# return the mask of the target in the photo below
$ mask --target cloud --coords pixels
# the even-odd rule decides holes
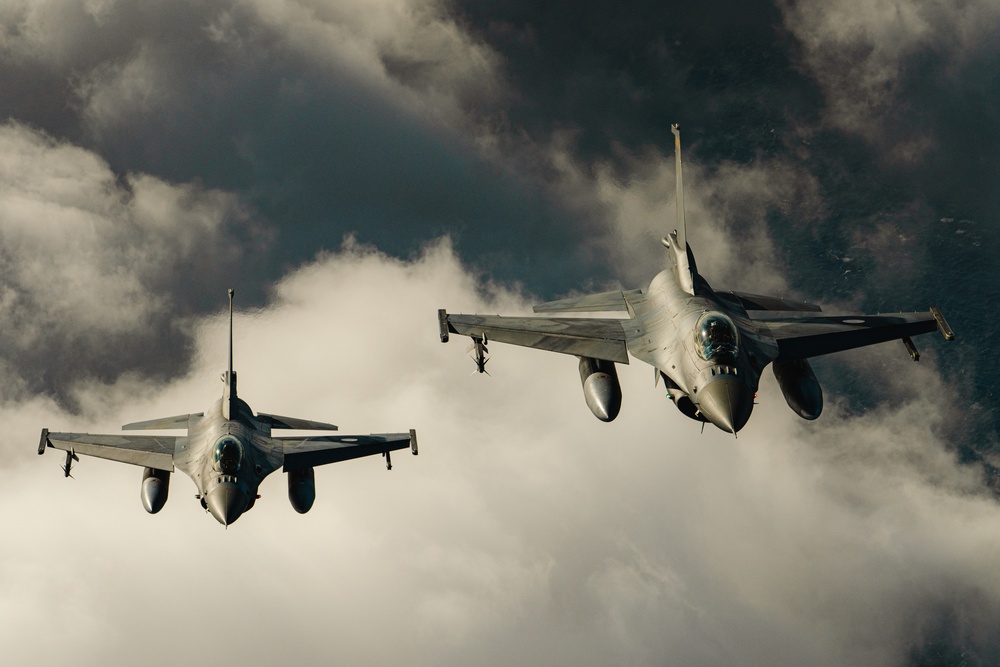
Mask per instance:
[[[701,273],[718,288],[796,296],[785,281],[783,267],[786,250],[777,249],[771,238],[770,220],[775,214],[795,218],[802,227],[826,216],[824,200],[816,179],[785,158],[761,159],[747,165],[724,160],[710,168],[698,161],[697,152],[685,145],[684,154],[686,229]],[[578,218],[593,221],[596,233],[580,241],[595,255],[601,256],[618,269],[619,279],[630,288],[647,285],[650,278],[668,265],[660,239],[677,227],[674,158],[648,146],[642,153],[632,153],[619,145],[615,161],[584,162],[574,157],[571,140],[564,137],[550,145],[543,154],[556,174],[551,186],[555,197],[573,204]]]
[[[46,391],[66,399],[66,385],[85,376],[111,381],[127,370],[145,369],[156,375],[163,372],[162,360],[150,349],[182,353],[187,339],[179,324],[190,308],[177,296],[194,292],[191,286],[219,281],[268,238],[266,231],[256,224],[251,213],[232,195],[187,184],[175,185],[141,173],[118,179],[99,156],[13,122],[0,126],[0,281],[0,313],[6,325],[0,336],[10,383],[5,385],[3,400],[22,399],[26,391]]]
[[[465,256],[507,279],[525,275],[536,290],[553,281],[571,282],[605,267],[581,265],[565,240],[578,225],[528,172],[488,147],[501,143],[503,104],[510,94],[499,55],[467,33],[445,6],[437,2],[257,2],[190,6],[173,3],[120,3],[97,19],[81,15],[71,37],[63,34],[58,11],[45,11],[45,3],[26,11],[5,52],[7,64],[0,72],[19,93],[0,102],[0,112],[31,120],[54,135],[95,150],[119,173],[147,173],[172,182],[196,182],[235,194],[277,231],[254,290],[256,295],[287,266],[303,262],[319,248],[335,248],[346,233],[402,256],[447,230]],[[57,98],[40,110],[27,104],[43,94]],[[496,229],[503,227],[513,243],[501,247],[496,241]],[[36,92],[30,82],[51,79],[44,91]]]
[[[995,27],[1000,11],[993,2],[969,2],[959,8],[934,0],[911,0],[906,2],[880,1],[859,6],[845,2],[781,3],[785,26],[798,40],[802,49],[803,66],[820,84],[826,100],[825,120],[836,128],[859,135],[882,148],[894,161],[911,162],[920,160],[937,139],[931,127],[921,127],[911,119],[925,115],[911,106],[919,102],[912,93],[920,94],[921,86],[915,83],[920,77],[957,79],[962,71],[982,56],[994,52]]]
[[[248,662],[342,660],[373,664],[626,663],[633,664],[751,662],[898,664],[943,635],[989,662],[999,654],[993,622],[1000,600],[1000,583],[993,574],[1000,512],[973,468],[959,467],[934,434],[954,410],[932,369],[924,370],[927,389],[859,417],[832,403],[818,422],[801,422],[786,408],[773,380],[766,374],[755,415],[738,440],[685,419],[650,384],[645,365],[622,367],[624,410],[612,425],[595,421],[584,405],[573,358],[507,346],[492,346],[491,378],[471,375],[462,340],[438,343],[435,308],[469,312],[524,312],[530,305],[503,287],[483,282],[461,265],[448,242],[433,243],[412,261],[392,258],[371,247],[350,242],[283,277],[262,309],[236,310],[236,361],[242,397],[255,409],[335,421],[345,433],[419,429],[421,455],[397,457],[391,474],[374,458],[319,469],[317,503],[309,515],[297,516],[287,504],[280,474],[267,479],[255,509],[226,531],[198,508],[188,479],[175,475],[167,507],[154,518],[140,510],[138,469],[88,458],[77,465],[75,481],[62,480],[55,455],[34,456],[38,425],[102,431],[129,420],[203,409],[219,395],[218,371],[225,365],[226,321],[221,314],[196,321],[196,360],[187,375],[152,392],[126,377],[117,386],[78,386],[106,411],[76,418],[37,398],[11,408],[5,452],[14,468],[1,492],[3,534],[18,535],[0,553],[10,586],[0,605],[6,627],[5,656],[16,662],[93,664],[143,651],[149,664],[170,664],[191,653]],[[252,609],[261,631],[245,637],[246,609]],[[164,622],[173,628],[171,641],[161,638]]]
[[[150,112],[167,115],[181,112],[184,104],[200,104],[204,85],[232,86],[223,76],[246,68],[257,82],[268,86],[267,71],[281,71],[287,79],[281,83],[285,94],[311,95],[307,86],[312,74],[327,78],[326,85],[349,85],[354,94],[377,98],[380,103],[410,114],[461,123],[465,106],[485,104],[503,92],[494,52],[469,38],[436,0],[324,3],[325,2],[269,1],[233,2],[196,8],[161,5],[120,8],[104,21],[89,21],[89,29],[118,43],[118,56],[104,59],[84,74],[76,90],[83,106],[83,116],[95,133],[114,132],[123,119]],[[34,31],[50,39],[59,33],[51,29],[56,17],[47,16]],[[186,27],[184,34],[149,19],[180,19]],[[51,53],[51,43],[38,47]]]
[[[723,7],[580,4],[569,14],[523,5],[380,1],[335,3],[9,2],[0,4],[0,115],[18,119],[0,128],[3,347],[4,471],[1,562],[9,585],[0,605],[4,651],[14,662],[109,662],[127,654],[170,665],[195,653],[228,660],[451,664],[540,663],[914,663],[953,651],[986,664],[997,662],[996,506],[976,465],[956,465],[951,448],[977,442],[988,461],[997,444],[989,419],[991,349],[960,347],[911,365],[896,344],[816,363],[829,402],[819,423],[797,421],[766,374],[756,414],[738,442],[685,420],[650,386],[648,368],[622,368],[626,405],[614,425],[598,424],[584,407],[573,359],[496,345],[490,379],[470,375],[463,342],[438,344],[434,310],[527,313],[527,294],[642,286],[664,263],[658,239],[673,226],[673,173],[668,122],[684,122],[689,226],[700,267],[714,285],[898,308],[939,302],[966,340],[986,340],[990,318],[978,317],[994,283],[993,182],[992,5],[972,3],[962,12],[925,2],[845,11],[840,5],[737,3]],[[170,504],[155,518],[138,509],[139,470],[88,459],[64,482],[56,455],[34,456],[39,427],[111,432],[123,422],[202,409],[216,399],[225,356],[224,287],[237,287],[237,360],[242,394],[258,409],[332,420],[347,432],[419,428],[424,452],[385,473],[378,460],[347,463],[320,471],[317,507],[304,518],[287,507],[281,477],[270,479],[255,510],[226,532],[198,510],[188,480],[175,477]],[[247,616],[216,610],[257,609],[265,630],[244,642]],[[163,641],[164,622],[187,643]],[[955,396],[979,401],[958,411]]]

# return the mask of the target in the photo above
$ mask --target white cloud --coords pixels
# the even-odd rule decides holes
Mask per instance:
[[[497,55],[464,32],[438,0],[357,0],[333,3],[320,0],[252,0],[194,7],[167,2],[161,5],[117,3],[110,22],[80,17],[74,30],[112,45],[110,54],[102,54],[85,40],[66,36],[61,13],[33,7],[21,20],[26,33],[8,47],[9,58],[25,58],[29,52],[55,66],[63,64],[62,51],[76,51],[82,63],[73,70],[76,89],[88,127],[99,137],[113,131],[123,123],[153,113],[169,117],[224,91],[233,96],[233,79],[259,75],[256,90],[268,100],[274,93],[265,77],[269,67],[281,67],[281,94],[309,98],[313,89],[339,85],[351,88],[351,100],[375,98],[381,106],[411,117],[432,119],[434,123],[465,124],[465,110],[493,102],[505,94]]]
[[[333,66],[340,66],[344,61],[351,62],[353,68],[367,73],[366,78],[375,79],[398,75],[397,82],[433,101],[435,107],[458,107],[475,99],[482,101],[492,98],[499,92],[498,57],[486,46],[473,40],[446,11],[446,5],[438,0],[357,0],[333,3],[320,1],[284,2],[263,0],[251,3],[263,24],[274,28],[291,47]]]
[[[795,296],[784,281],[782,264],[770,238],[767,217],[773,211],[792,215],[804,225],[824,215],[823,202],[816,179],[782,159],[763,160],[747,165],[724,161],[711,171],[690,158],[690,149],[685,149],[684,173],[686,230],[700,271],[716,288]],[[619,148],[617,158],[626,166],[617,169],[608,161],[586,166],[573,158],[565,137],[557,139],[547,151],[547,158],[559,176],[552,187],[557,198],[579,211],[580,217],[602,220],[603,236],[579,242],[590,245],[592,253],[605,255],[612,266],[620,267],[621,278],[629,288],[646,286],[650,278],[669,264],[660,239],[677,227],[674,157],[651,149],[639,156]]]
[[[933,138],[920,132],[904,137],[898,135],[893,119],[919,101],[907,99],[901,92],[909,68],[917,64],[916,57],[932,55],[946,65],[946,72],[954,73],[995,43],[1000,6],[989,0],[982,0],[957,4],[938,0],[877,0],[864,3],[837,1],[781,3],[786,28],[798,39],[802,47],[803,66],[819,83],[826,99],[825,120],[837,128],[854,133],[884,148],[892,159],[913,162],[933,143]]]
[[[0,223],[0,315],[6,324],[0,336],[10,366],[21,377],[13,377],[3,395],[23,381],[37,385],[39,366],[58,376],[63,369],[50,366],[76,365],[93,356],[105,357],[113,346],[123,356],[143,339],[156,341],[173,334],[175,295],[186,283],[231,269],[247,251],[267,237],[233,195],[189,185],[174,185],[147,175],[131,175],[119,180],[100,157],[13,122],[0,126]],[[97,362],[96,367],[111,369],[115,362]]]
[[[236,313],[236,361],[242,395],[255,409],[335,421],[345,433],[419,429],[421,456],[397,455],[391,474],[374,458],[319,469],[317,502],[310,514],[299,516],[288,506],[280,473],[264,482],[261,502],[227,531],[199,510],[189,480],[175,475],[165,511],[151,518],[139,506],[139,469],[88,459],[77,466],[75,481],[62,480],[53,453],[39,459],[33,452],[39,426],[103,430],[132,419],[203,409],[218,396],[225,355],[225,320],[219,315],[198,325],[196,362],[188,376],[154,392],[87,389],[104,397],[105,413],[72,419],[40,399],[6,409],[6,456],[16,468],[0,490],[0,530],[8,536],[0,556],[8,587],[0,602],[4,655],[12,662],[97,664],[141,653],[148,664],[174,664],[188,655],[253,663],[337,660],[370,664],[696,664],[899,664],[941,609],[995,611],[1000,603],[994,556],[1000,547],[1000,510],[970,470],[958,468],[934,434],[950,404],[928,389],[861,417],[848,417],[833,404],[817,423],[800,422],[787,408],[768,374],[757,410],[738,440],[685,419],[651,385],[648,368],[639,364],[621,369],[625,405],[616,423],[601,424],[585,409],[573,358],[496,344],[489,377],[471,375],[462,340],[439,344],[435,308],[469,312],[523,312],[530,304],[465,272],[445,243],[408,262],[351,244],[284,277],[264,311]],[[959,629],[968,642],[994,649],[989,619],[971,614]],[[941,383],[930,368],[922,378],[928,385]]]

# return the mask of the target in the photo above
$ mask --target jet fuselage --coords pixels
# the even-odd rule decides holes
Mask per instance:
[[[254,420],[249,406],[240,399],[236,399],[235,419],[226,419],[223,415],[224,398],[215,402],[210,410],[200,417],[192,416],[190,420],[187,443],[178,446],[175,456],[175,466],[189,476],[196,485],[202,505],[221,523],[228,525],[253,506],[261,480],[282,465],[279,457],[274,456],[275,448],[271,445],[270,426]]]
[[[656,275],[646,290],[612,291],[564,298],[535,305],[532,310],[541,317],[450,314],[443,308],[438,311],[440,341],[447,343],[452,333],[470,336],[475,341],[495,341],[577,356],[585,400],[593,415],[603,422],[613,421],[620,411],[622,396],[615,364],[628,364],[630,355],[654,366],[657,381],[664,379],[668,395],[684,415],[735,434],[749,421],[761,373],[770,363],[786,402],[802,419],[818,419],[823,407],[822,388],[809,364],[808,358],[899,339],[914,362],[920,357],[910,337],[940,329],[947,341],[955,337],[939,309],[933,307],[927,312],[827,315],[818,305],[777,297],[735,291],[716,293],[698,272],[693,251],[687,242],[679,126],[671,126],[675,142],[677,228],[662,239],[670,266]],[[629,312],[629,319],[593,316],[597,313],[616,313]]]
[[[357,435],[331,435],[272,437],[272,429],[282,429],[331,432],[339,430],[337,426],[326,422],[254,412],[237,394],[237,376],[233,369],[233,290],[229,289],[229,364],[222,376],[224,387],[221,398],[204,413],[184,414],[124,424],[121,430],[187,430],[184,436],[52,432],[47,428],[42,429],[37,454],[52,448],[66,451],[65,475],[69,476],[70,466],[82,454],[144,467],[140,497],[146,511],[154,515],[163,508],[169,493],[170,476],[176,469],[184,472],[196,485],[201,506],[227,527],[254,505],[261,480],[280,467],[287,473],[289,501],[299,514],[308,513],[315,499],[314,467],[368,456],[381,455],[391,471],[391,451],[408,448],[417,455],[416,432]]]
[[[737,432],[750,418],[762,368],[774,357],[775,342],[753,333],[754,329],[746,315],[723,303],[702,278],[696,274],[694,294],[687,293],[678,282],[675,271],[667,269],[656,275],[645,292],[626,296],[633,319],[626,326],[634,327],[627,339],[628,351],[635,357],[652,365],[662,374],[670,396],[681,410],[690,417],[710,422],[726,432]]]

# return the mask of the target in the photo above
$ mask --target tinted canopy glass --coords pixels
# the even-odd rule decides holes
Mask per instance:
[[[732,363],[737,358],[739,349],[739,341],[737,328],[729,317],[719,312],[707,312],[702,315],[695,328],[695,332],[699,354],[707,361],[715,363]]]
[[[225,474],[235,474],[240,468],[243,459],[244,453],[242,444],[234,436],[225,436],[216,443],[214,451],[214,455],[215,469]]]

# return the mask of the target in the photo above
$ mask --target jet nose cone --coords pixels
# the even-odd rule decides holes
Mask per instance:
[[[236,521],[247,507],[247,496],[235,483],[225,482],[220,484],[210,491],[205,499],[207,507],[213,516],[221,523],[226,526]]]
[[[721,430],[731,433],[736,433],[747,423],[753,408],[753,391],[742,382],[734,378],[724,377],[714,380],[704,386],[698,395],[699,401],[699,409],[702,415]]]

